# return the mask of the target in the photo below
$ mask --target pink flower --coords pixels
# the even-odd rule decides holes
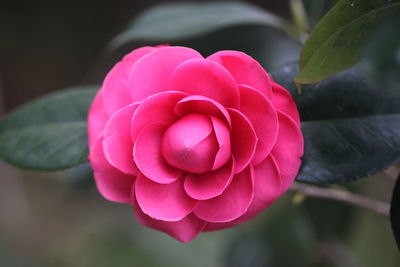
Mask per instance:
[[[134,50],[113,67],[107,76],[90,109],[88,121],[89,129],[90,160],[99,192],[108,200],[131,204],[138,220],[144,225],[164,232],[184,242],[190,241],[201,232],[226,228],[246,221],[254,217],[270,205],[290,187],[298,172],[303,152],[303,142],[297,108],[289,93],[271,79],[257,61],[242,52],[232,51],[221,51],[205,58],[188,47],[144,47]]]

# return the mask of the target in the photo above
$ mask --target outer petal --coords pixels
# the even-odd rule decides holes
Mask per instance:
[[[107,121],[109,117],[106,113],[103,106],[103,94],[101,90],[97,93],[97,94],[89,110],[88,119],[88,135],[89,147],[91,148],[95,143],[100,136],[101,136],[104,129]]]
[[[258,139],[256,150],[252,163],[256,166],[269,155],[276,141],[278,130],[278,118],[274,107],[270,101],[262,94],[258,91],[246,85],[240,85],[241,101],[241,107],[240,111],[249,119],[253,126],[257,135]]]
[[[183,185],[183,179],[179,179],[172,183],[168,184],[161,184],[153,182],[141,174],[139,174],[136,180],[135,187],[135,192],[137,201],[142,211],[151,217],[155,219],[166,221],[177,221],[181,220],[191,213],[196,206],[198,201],[191,198],[184,192]]]
[[[232,75],[238,83],[248,85],[256,89],[262,93],[270,99],[272,94],[271,87],[271,80],[269,76],[260,64],[254,59],[248,55],[242,52],[234,51],[220,51],[208,57],[207,59],[212,60],[220,64],[226,68]]]
[[[236,165],[236,173],[241,172],[251,161],[254,155],[256,148],[257,143],[257,139],[255,131],[249,120],[240,112],[234,109],[228,109],[232,120],[231,139],[231,146],[232,154],[234,158]]]
[[[273,83],[273,93],[272,102],[276,109],[290,116],[297,124],[298,125],[300,125],[300,119],[298,110],[296,105],[290,93],[284,88],[278,84],[277,83]]]
[[[131,104],[119,110],[111,116],[105,128],[104,135],[103,148],[107,159],[110,163],[112,165],[124,173],[136,175],[137,173],[137,169],[135,164],[133,160],[133,143],[131,137],[131,123],[132,117],[139,104]]]
[[[107,199],[111,201],[119,202],[124,203],[129,203],[130,199],[131,191],[135,176],[125,174],[121,172],[117,169],[110,165],[105,158],[102,146],[103,139],[101,137],[94,145],[89,157],[90,159],[91,165],[94,171],[94,176],[97,187],[100,193]]]
[[[254,168],[254,196],[253,200],[248,209],[242,216],[235,220],[227,223],[219,224],[210,224],[207,226],[208,230],[214,230],[226,228],[231,227],[235,225],[243,223],[253,218],[269,206],[274,203],[277,198],[282,195],[282,188],[279,170],[273,157],[270,155],[262,162]]]
[[[228,228],[245,222],[249,220],[258,215],[258,214],[269,206],[282,194],[281,189],[281,184],[279,171],[276,165],[275,161],[271,155],[258,165],[258,166],[254,168],[254,196],[253,200],[248,209],[244,214],[235,220],[230,222],[222,223],[210,223],[206,225],[205,231],[211,231]]]
[[[236,175],[227,189],[225,190],[223,194],[212,199],[200,201],[198,205],[194,210],[194,214],[200,218],[208,222],[218,222],[218,223],[231,221],[239,217],[245,213],[253,199],[254,193],[253,168],[250,166],[242,172]]]
[[[140,101],[158,92],[166,91],[166,86],[172,71],[180,64],[192,58],[202,58],[202,56],[196,51],[192,49],[184,47],[161,47],[152,53],[145,56],[138,60],[132,69],[129,84],[131,96],[133,101]]]
[[[185,190],[188,195],[194,199],[203,200],[209,199],[217,196],[221,195],[231,182],[235,171],[233,159],[232,159],[224,166],[217,170],[202,174],[196,174],[188,173],[185,178],[184,185]]]
[[[280,173],[274,158],[271,154],[263,161],[258,165],[254,167],[254,198],[248,210],[241,219],[244,221],[248,220],[256,216],[262,211],[269,206],[282,194],[282,190]]]
[[[111,114],[123,107],[134,102],[130,92],[129,85],[128,83],[131,70],[136,61],[142,57],[156,50],[156,48],[152,47],[142,47],[134,50],[123,58],[120,62],[115,65],[106,77],[104,81],[102,90],[104,91],[104,102],[106,110],[109,114]]]
[[[165,184],[171,183],[175,181],[179,177],[181,172],[177,169],[169,165],[164,159],[162,155],[161,148],[162,136],[167,125],[163,124],[152,124],[147,126],[142,130],[137,139],[133,150],[134,160],[136,163],[139,170],[147,177],[153,181],[158,183]]]
[[[198,95],[192,95],[187,97],[186,97],[178,102],[175,107],[175,113],[181,116],[186,114],[193,113],[197,113],[201,114],[214,116],[219,118],[225,121],[230,128],[231,122],[230,116],[226,109],[219,103],[207,97]]]
[[[137,202],[134,194],[134,190],[132,190],[132,204],[135,214],[135,215],[139,222],[148,227],[154,229],[161,231],[177,239],[182,242],[188,242],[195,238],[200,232],[202,232],[207,223],[194,215],[190,214],[181,220],[179,221],[170,222],[159,220],[154,219],[142,212]]]
[[[277,140],[272,152],[280,171],[283,189],[281,190],[286,191],[290,186],[296,177],[300,167],[301,163],[301,158],[303,154],[304,144],[303,137],[299,127],[298,126],[295,121],[282,112],[278,112],[279,126],[279,131]]]
[[[178,66],[172,73],[168,83],[167,89],[173,91],[182,91],[192,95],[200,95],[208,97],[215,100],[225,106],[237,108],[240,100],[238,87],[235,81],[228,71],[218,64],[212,61],[203,59],[193,59],[185,62]]]
[[[180,92],[162,92],[154,95],[148,98],[140,104],[133,116],[131,124],[131,136],[134,143],[140,131],[149,124],[158,123],[170,124],[174,122],[178,117],[174,112],[174,108],[177,102],[183,98],[187,96],[187,94]]]

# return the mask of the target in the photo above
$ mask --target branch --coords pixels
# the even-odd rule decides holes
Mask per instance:
[[[390,205],[382,201],[374,200],[358,195],[354,194],[350,192],[342,191],[333,189],[325,188],[303,184],[298,183],[294,183],[289,189],[296,192],[300,192],[307,196],[312,197],[328,199],[334,200],[342,202],[366,209],[370,210],[381,215],[389,217],[389,213]]]

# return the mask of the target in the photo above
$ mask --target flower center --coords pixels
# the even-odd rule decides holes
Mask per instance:
[[[185,171],[195,173],[201,173],[206,172],[212,169],[217,152],[219,147],[214,132],[212,122],[208,116],[197,114],[188,114],[180,119],[169,127],[165,132],[162,139],[162,153],[166,161],[171,165]]]

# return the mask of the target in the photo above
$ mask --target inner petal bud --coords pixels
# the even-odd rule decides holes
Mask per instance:
[[[213,124],[208,116],[197,114],[188,114],[180,119],[169,127],[165,132],[162,139],[162,153],[166,161],[171,165],[182,170],[193,173],[201,173],[206,172],[212,169],[216,155],[219,149],[219,146],[213,130]]]

